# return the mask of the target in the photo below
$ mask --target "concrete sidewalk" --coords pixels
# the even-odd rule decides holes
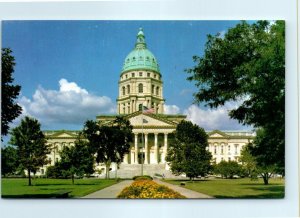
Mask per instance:
[[[98,191],[92,193],[81,198],[90,199],[98,199],[102,198],[106,199],[117,198],[117,196],[125,187],[130,185],[133,181],[134,180],[127,180],[120,182],[114,185],[110,186]]]
[[[159,184],[164,185],[178,192],[182,195],[188,198],[198,199],[201,198],[214,198],[214,197],[197,192],[192,190],[181,187],[177,185],[175,185],[161,181],[162,180],[155,179],[154,181]]]

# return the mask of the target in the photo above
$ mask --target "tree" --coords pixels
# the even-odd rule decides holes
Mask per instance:
[[[22,110],[22,109],[16,102],[15,104],[15,100],[18,96],[21,89],[21,86],[17,85],[12,85],[12,84],[14,80],[12,76],[13,72],[14,72],[15,60],[13,56],[11,55],[12,51],[8,48],[3,48],[2,51],[2,78],[1,86],[2,84],[2,89],[1,106],[2,104],[1,113],[1,134],[2,136],[7,135],[9,128],[9,123],[13,121],[13,120],[21,114]]]
[[[9,174],[14,174],[16,171],[18,166],[17,149],[12,146],[8,146],[4,148],[1,148],[1,170],[2,174],[4,177],[8,175]]]
[[[192,179],[198,176],[204,176],[210,171],[211,167],[210,163],[212,156],[209,151],[205,150],[208,145],[208,137],[204,130],[197,125],[193,124],[189,121],[182,121],[178,124],[174,134],[174,138],[170,142],[169,149],[165,160],[169,163],[171,170],[175,175],[179,175],[184,173],[191,179]]]
[[[11,137],[10,144],[15,145],[17,149],[18,160],[22,168],[27,170],[29,182],[29,186],[31,186],[31,173],[36,171],[40,167],[48,163],[47,156],[50,152],[49,146],[46,143],[46,139],[43,133],[40,129],[40,123],[35,119],[27,116],[22,119],[20,125],[11,130]]]
[[[60,168],[58,162],[56,162],[54,166],[48,166],[46,172],[46,177],[49,178],[62,178],[63,176]]]
[[[240,161],[242,164],[242,166],[246,174],[246,176],[253,178],[251,179],[256,179],[258,174],[257,163],[255,157],[251,154],[250,149],[251,149],[251,145],[247,144],[249,145],[244,146],[242,150],[241,151]]]
[[[119,164],[123,159],[125,154],[129,152],[130,145],[129,143],[133,141],[132,132],[132,127],[129,121],[121,117],[117,117],[112,123],[105,125],[100,125],[102,124],[91,120],[86,121],[83,132],[84,137],[88,140],[88,144],[90,148],[91,153],[96,154],[96,163],[104,163],[106,168],[106,178],[109,178],[109,169],[112,162]]]
[[[237,162],[233,161],[221,161],[221,162],[215,165],[214,168],[214,173],[222,175],[222,177],[228,178],[232,179],[234,175],[241,175],[242,171],[242,169],[240,165]]]
[[[244,147],[242,151],[241,150],[241,155],[240,162],[241,160],[243,166],[246,170],[248,175],[252,178],[257,178],[257,175],[260,175],[263,179],[265,185],[268,185],[269,181],[269,179],[275,172],[282,173],[281,168],[276,164],[266,162],[264,161],[269,159],[265,157],[265,153],[263,152],[257,151],[257,148],[261,148],[263,146],[256,147],[257,142],[258,143],[262,143],[260,141],[261,139],[265,139],[265,137],[261,138],[261,134],[264,134],[262,130],[260,128],[257,132],[257,136],[255,140],[251,143]]]
[[[256,143],[252,155],[262,155],[265,159],[257,158],[257,164],[263,166],[275,164],[284,169],[284,163],[285,113],[285,25],[284,21],[277,21],[271,25],[266,21],[260,21],[250,24],[243,22],[228,30],[223,38],[219,34],[215,36],[208,35],[204,56],[202,57],[194,57],[194,61],[198,64],[193,68],[186,71],[191,75],[187,79],[195,82],[199,90],[195,95],[195,103],[205,102],[208,107],[216,108],[225,104],[226,102],[237,101],[241,102],[240,106],[230,111],[229,114],[231,118],[236,119],[242,124],[264,129],[265,134],[261,138],[264,143]]]
[[[63,147],[62,151],[60,152],[60,156],[61,158],[57,165],[57,167],[63,176],[70,176],[72,180],[72,184],[74,184],[74,181],[75,175],[80,177],[84,175],[85,174],[92,174],[94,171],[94,157],[90,152],[87,146],[87,142],[82,140],[79,135],[79,138],[75,141],[75,145],[73,146],[68,147],[68,146]],[[57,172],[53,172],[56,174],[57,176]]]

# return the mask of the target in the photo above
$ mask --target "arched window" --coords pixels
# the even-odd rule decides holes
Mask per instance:
[[[224,149],[222,144],[221,149],[221,154],[223,154],[224,153]]]
[[[143,107],[142,108],[142,104],[139,104],[139,111],[142,111]]]
[[[130,85],[127,85],[127,94],[130,94]]]
[[[125,87],[123,85],[122,90],[123,95],[125,95]]]
[[[141,82],[138,86],[138,89],[139,93],[143,93],[143,84]]]
[[[156,87],[156,95],[159,95],[159,87]]]
[[[214,146],[214,154],[217,154],[217,146]]]

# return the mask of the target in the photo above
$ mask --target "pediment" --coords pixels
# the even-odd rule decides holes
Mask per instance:
[[[218,130],[215,130],[213,131],[208,134],[210,138],[223,138],[228,137],[228,135]]]
[[[220,134],[216,133],[209,136],[214,137],[216,137],[223,138],[224,136]]]
[[[146,126],[144,127],[151,126],[173,126],[171,122],[172,121],[165,121],[161,119],[154,117],[156,116],[150,115],[141,114],[134,116],[130,118],[129,119],[129,120],[132,126]]]
[[[73,133],[65,131],[58,131],[60,132],[56,132],[53,134],[48,135],[49,138],[72,138],[77,137],[77,135]]]

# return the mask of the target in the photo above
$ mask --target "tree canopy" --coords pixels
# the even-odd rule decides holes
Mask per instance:
[[[216,108],[223,105],[227,102],[237,101],[241,104],[235,109],[232,109],[229,113],[230,117],[239,121],[240,123],[262,129],[265,134],[261,136],[261,140],[256,140],[253,154],[263,154],[264,158],[258,158],[258,164],[277,164],[284,168],[285,106],[285,25],[284,21],[277,21],[272,24],[266,21],[259,21],[252,24],[246,22],[242,22],[230,29],[223,37],[219,34],[215,36],[209,35],[205,47],[205,51],[203,57],[194,57],[196,66],[187,70],[189,74],[188,80],[194,81],[199,90],[194,96],[197,103],[203,102],[208,106],[212,108]]]
[[[74,184],[74,179],[75,175],[78,176],[82,176],[85,174],[92,174],[94,171],[94,157],[90,152],[88,148],[88,143],[79,137],[75,142],[75,146],[65,146],[60,153],[61,158],[57,165],[59,170],[63,176],[70,176],[72,180],[72,184]]]
[[[185,174],[192,179],[198,176],[204,176],[210,171],[211,167],[210,163],[212,156],[210,152],[205,149],[208,145],[208,136],[203,129],[189,121],[181,121],[177,126],[175,131],[173,140],[170,140],[170,144],[168,152],[166,157],[166,161],[170,164],[171,171],[176,175]]]
[[[18,160],[22,168],[27,170],[29,181],[29,185],[31,185],[31,172],[35,172],[38,168],[48,163],[47,156],[50,152],[49,146],[46,143],[46,139],[43,133],[40,128],[40,123],[35,119],[27,116],[22,119],[20,125],[12,129],[11,134],[11,139],[9,143],[16,146],[17,150]]]
[[[12,84],[14,80],[13,75],[15,63],[15,58],[11,55],[12,51],[8,48],[3,48],[2,51],[2,70],[1,85],[2,89],[1,104],[1,135],[7,135],[8,133],[9,127],[9,123],[11,122],[21,114],[22,110],[22,109],[15,101],[18,96],[21,89],[21,86]]]
[[[3,176],[5,176],[9,174],[13,174],[16,173],[18,165],[18,161],[17,152],[16,148],[12,146],[6,146],[8,147],[1,148],[1,172]]]
[[[83,131],[83,135],[88,141],[88,145],[90,149],[91,153],[96,154],[96,163],[104,163],[106,167],[106,178],[110,177],[109,176],[109,169],[112,162],[119,164],[123,159],[125,154],[129,152],[130,145],[129,143],[133,141],[132,132],[132,127],[129,121],[121,117],[117,117],[111,124],[107,125],[103,125],[94,121],[90,120],[86,121]]]

